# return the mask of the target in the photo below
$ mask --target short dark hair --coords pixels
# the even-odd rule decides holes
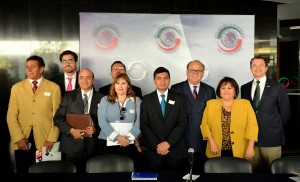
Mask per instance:
[[[154,80],[156,76],[156,75],[160,73],[167,72],[169,77],[170,77],[169,69],[168,71],[167,69],[163,67],[159,67],[154,71],[153,76]]]
[[[62,52],[59,57],[60,62],[62,62],[62,57],[65,55],[67,55],[71,54],[74,58],[75,62],[79,61],[78,60],[78,55],[74,52],[70,50],[66,50]]]
[[[266,58],[259,56],[252,58],[250,62],[250,68],[254,59],[261,59],[265,62],[265,66],[268,67],[268,60],[267,62]]]
[[[125,72],[126,72],[126,68],[125,64],[120,61],[116,60],[118,61],[114,61],[111,66],[111,72],[112,70],[114,65],[117,64],[122,64],[124,67]]]
[[[226,77],[226,75],[224,78],[219,81],[216,91],[216,95],[220,98],[221,98],[220,91],[221,86],[225,83],[225,86],[228,82],[229,83],[234,87],[235,93],[234,99],[238,96],[239,92],[239,88],[238,83],[235,81],[236,80],[230,77]]]
[[[33,56],[28,57],[26,61],[27,62],[30,60],[34,60],[38,61],[39,68],[40,67],[45,67],[45,63],[42,57],[35,55],[31,55]]]

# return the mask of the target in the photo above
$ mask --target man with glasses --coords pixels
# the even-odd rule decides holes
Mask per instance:
[[[115,61],[111,66],[111,70],[110,74],[113,80],[114,79],[115,79],[118,74],[122,73],[126,73],[126,66],[120,61]],[[105,94],[103,95],[108,95],[110,90],[111,84],[109,84],[102,87],[100,87],[99,92]],[[132,85],[132,88],[135,93],[135,95],[142,99],[142,93],[141,88],[140,88],[136,86]]]
[[[204,164],[206,160],[205,152],[206,146],[206,142],[203,140],[200,128],[203,113],[206,106],[206,102],[211,99],[215,99],[216,97],[214,88],[205,83],[201,82],[205,70],[205,66],[201,61],[197,60],[193,60],[188,63],[186,69],[187,80],[176,84],[171,86],[171,90],[185,95],[187,116],[188,120],[186,132],[186,138],[187,144],[189,148],[193,148],[195,153],[194,156],[194,172],[203,172]]]
[[[78,56],[75,52],[68,50],[64,50],[60,55],[59,59],[61,63],[63,71],[63,73],[55,77],[50,81],[52,81],[59,85],[61,90],[61,95],[64,96],[66,92],[74,90],[75,88],[79,88],[78,82],[77,81],[78,77],[78,73],[76,71],[78,64]]]

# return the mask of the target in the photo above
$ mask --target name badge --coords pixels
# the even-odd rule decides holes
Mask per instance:
[[[131,113],[135,113],[134,109],[130,109],[129,112]]]
[[[52,94],[49,92],[44,92],[44,96],[50,96]]]
[[[169,100],[168,103],[172,105],[176,104],[175,103],[175,101],[171,100]]]

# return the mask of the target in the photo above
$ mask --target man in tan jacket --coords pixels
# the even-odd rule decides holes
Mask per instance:
[[[43,58],[36,56],[30,56],[26,61],[26,71],[27,79],[23,80],[12,86],[9,105],[7,116],[7,121],[11,139],[11,147],[15,152],[15,156],[17,173],[27,173],[29,166],[35,162],[35,151],[45,146],[47,151],[51,150],[53,144],[57,141],[59,134],[59,130],[54,124],[53,117],[61,101],[61,93],[58,85],[42,77],[45,65]]]

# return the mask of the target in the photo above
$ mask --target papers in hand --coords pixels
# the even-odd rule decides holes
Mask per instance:
[[[132,172],[132,177],[131,175],[132,180],[157,180],[158,173],[156,172]]]
[[[116,132],[120,135],[127,135],[131,129],[133,125],[133,123],[110,123],[110,124]],[[107,146],[112,146],[121,145],[116,141],[112,141],[108,136],[107,139]],[[134,142],[133,139],[130,143],[131,144],[135,143]]]
[[[46,148],[45,146],[40,149],[36,150],[36,163],[43,161],[50,161],[57,160],[61,160],[61,152],[59,152],[59,148],[60,142],[56,142],[53,146],[50,152],[48,153],[46,153]]]

